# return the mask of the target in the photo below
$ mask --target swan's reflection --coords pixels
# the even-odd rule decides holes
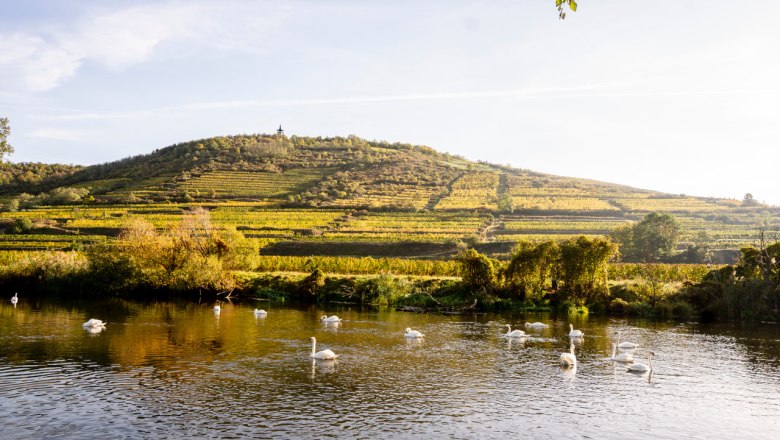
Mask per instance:
[[[418,347],[422,347],[424,342],[424,338],[405,338],[406,347],[409,349],[417,348]]]
[[[311,359],[311,379],[315,379],[317,372],[318,367],[321,374],[329,374],[335,372],[338,364],[338,360],[334,359]]]
[[[576,377],[578,367],[575,363],[575,365],[569,367],[565,366],[561,366],[562,372],[562,376],[565,380],[569,381],[573,381]]]
[[[96,336],[104,330],[105,330],[105,326],[91,326],[87,327],[83,327],[86,332],[92,336]]]
[[[506,338],[507,340],[507,349],[511,349],[513,345],[523,348],[525,344],[528,339],[527,335],[526,337],[512,338]]]
[[[321,321],[322,325],[322,326],[326,331],[337,332],[341,324],[341,322],[337,321]]]

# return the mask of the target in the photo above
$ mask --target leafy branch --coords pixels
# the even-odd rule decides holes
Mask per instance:
[[[572,12],[576,12],[577,8],[577,4],[575,0],[556,0],[556,6],[559,12],[559,19],[563,20],[566,16],[566,12],[564,10],[564,5],[567,3]]]

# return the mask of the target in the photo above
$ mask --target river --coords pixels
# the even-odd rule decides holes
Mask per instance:
[[[33,298],[20,294],[19,304],[0,303],[0,411],[3,415],[2,439],[50,438],[66,439],[97,435],[107,438],[481,438],[708,438],[774,438],[780,431],[780,326],[771,324],[709,324],[563,315],[480,314],[451,316],[411,313],[344,305],[298,306],[265,303],[223,304],[218,314],[211,304],[175,301],[137,302],[114,299],[97,301]],[[618,330],[622,339],[640,345],[633,353],[639,362],[648,363],[647,352],[654,351],[652,374],[627,373],[625,365],[607,360]],[[560,367],[560,354],[570,349],[569,323],[586,334],[575,342],[577,369]],[[318,349],[330,349],[340,356],[334,361],[312,361],[310,336],[317,336]],[[105,331],[87,332],[81,325],[91,317],[107,321]],[[507,323],[529,333],[527,338],[513,339],[501,337]],[[319,318],[325,313],[342,317],[340,325],[324,325]],[[403,337],[407,326],[426,334],[420,341]],[[550,327],[538,331],[522,327],[526,321],[542,321]],[[267,317],[255,317],[254,307],[267,309]]]

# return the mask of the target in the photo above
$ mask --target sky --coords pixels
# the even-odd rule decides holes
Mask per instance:
[[[423,145],[468,158],[558,175],[588,178],[670,193],[742,199],[749,192],[757,200],[780,206],[780,186],[776,177],[780,148],[780,51],[775,47],[780,39],[780,2],[711,0],[707,2],[598,0],[579,0],[579,9],[560,21],[553,0],[412,0],[162,1],[0,0],[0,115],[10,119],[13,162],[92,164],[120,159],[189,140],[232,134],[273,133],[280,124],[290,136],[350,136]]]

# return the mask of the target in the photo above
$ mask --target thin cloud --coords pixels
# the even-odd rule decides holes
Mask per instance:
[[[118,70],[150,60],[159,46],[167,42],[181,40],[204,43],[209,41],[209,31],[215,32],[226,27],[219,23],[231,20],[214,13],[215,6],[205,3],[185,2],[142,5],[106,12],[88,14],[69,27],[59,27],[52,31],[20,32],[0,35],[0,87],[11,89],[22,88],[29,91],[38,92],[54,89],[74,77],[85,62],[92,61],[111,69]]]
[[[623,84],[598,84],[587,86],[576,87],[511,89],[505,90],[432,93],[343,97],[286,99],[217,101],[211,102],[199,102],[180,105],[118,112],[72,112],[65,114],[43,116],[43,119],[72,121],[87,120],[110,120],[156,118],[165,117],[174,118],[178,115],[190,112],[233,109],[272,107],[305,107],[329,105],[347,105],[376,104],[398,102],[428,102],[453,100],[500,99],[545,99],[587,97],[632,97],[677,96],[759,94],[776,94],[780,89],[701,90],[697,91],[659,91],[655,92],[622,90]]]
[[[89,132],[68,129],[48,128],[41,128],[27,134],[28,137],[35,138],[40,138],[53,140],[70,141],[81,141],[86,140],[89,136]]]

